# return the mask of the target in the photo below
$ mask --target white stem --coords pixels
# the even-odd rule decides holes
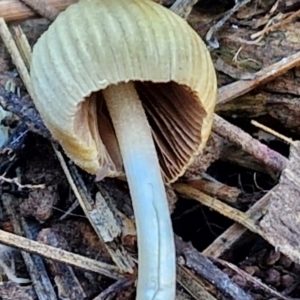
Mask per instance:
[[[174,300],[176,283],[175,256],[174,240],[167,199],[155,147],[148,122],[141,102],[132,82],[128,83],[123,83],[107,87],[103,92],[119,143],[134,209],[137,229],[139,264],[137,294],[137,300]]]

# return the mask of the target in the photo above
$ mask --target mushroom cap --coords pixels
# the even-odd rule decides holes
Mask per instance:
[[[108,176],[116,176],[122,174],[122,162],[113,128],[101,90],[112,84],[133,81],[145,109],[152,131],[163,175],[166,182],[172,182],[182,175],[193,160],[202,150],[210,134],[217,94],[216,76],[210,55],[200,37],[183,19],[160,5],[149,0],[82,0],[70,6],[58,16],[34,46],[31,65],[31,73],[34,102],[44,121],[55,139],[59,141],[67,155],[79,166],[90,173],[104,172]]]

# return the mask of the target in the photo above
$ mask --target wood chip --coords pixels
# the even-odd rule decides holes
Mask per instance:
[[[292,143],[290,149],[290,155],[288,163],[285,169],[283,170],[277,190],[272,193],[267,213],[262,220],[259,225],[264,235],[264,238],[276,248],[297,263],[300,264],[300,252],[299,248],[300,244],[300,212],[299,208],[300,186],[300,142],[298,141]]]

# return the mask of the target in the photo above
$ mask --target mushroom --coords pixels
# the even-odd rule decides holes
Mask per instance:
[[[217,93],[215,71],[208,51],[199,36],[184,20],[160,5],[148,0],[83,0],[68,7],[65,12],[61,13],[36,43],[33,50],[31,72],[35,105],[54,138],[58,140],[67,155],[80,167],[90,173],[100,176],[122,176],[124,168],[128,182],[136,220],[138,240],[139,271],[138,276],[137,299],[150,300],[168,300],[175,299],[175,252],[172,228],[164,184],[172,183],[183,174],[193,160],[202,150],[210,133]]]

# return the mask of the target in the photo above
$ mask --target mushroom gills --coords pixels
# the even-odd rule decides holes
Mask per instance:
[[[197,101],[198,97],[192,93],[188,87],[173,82],[163,83],[141,82],[136,82],[136,87],[142,101],[151,126],[153,135],[156,145],[162,171],[165,182],[171,182],[177,179],[187,168],[198,149],[202,139],[202,120],[206,117],[206,113],[199,101]]]
[[[197,151],[202,138],[202,121],[206,116],[206,112],[201,105],[196,96],[186,86],[180,85],[174,82],[162,83],[144,82],[137,81],[133,82],[144,107],[154,140],[164,181],[168,183],[179,177],[188,166],[193,156]],[[119,149],[113,128],[112,122],[107,109],[102,90],[93,94],[80,105],[85,105],[85,109],[89,109],[90,113],[84,116],[90,115],[90,120],[81,119],[77,124],[88,123],[92,137],[96,144],[99,153],[105,153],[105,155],[99,157],[100,165],[109,165],[109,167],[115,169],[118,174],[122,175],[122,161]],[[83,103],[97,102],[97,116],[91,118],[94,112],[94,107],[90,104]],[[81,135],[86,136],[86,130],[83,130]],[[103,151],[104,144],[106,149]],[[84,113],[78,111],[81,115]],[[94,129],[95,125],[98,129]]]

